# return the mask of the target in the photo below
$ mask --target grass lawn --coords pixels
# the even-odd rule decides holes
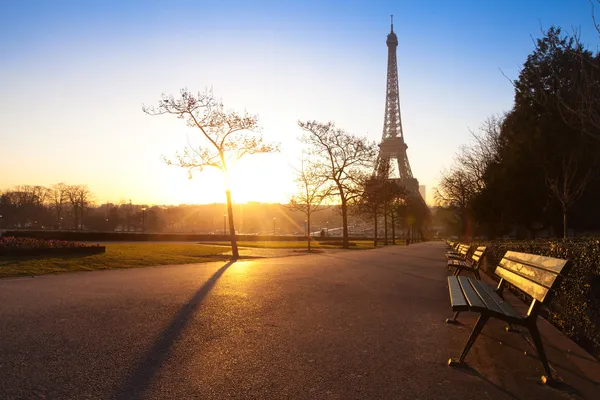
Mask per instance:
[[[230,259],[229,256],[219,255],[230,250],[222,246],[208,246],[195,244],[155,243],[129,243],[125,244],[117,243],[106,244],[106,253],[91,255],[20,257],[0,257],[0,278],[24,275],[36,275],[63,272],[129,268],[158,265],[196,263]]]
[[[307,241],[238,241],[238,246],[242,247],[259,248],[269,248],[292,249],[307,249]],[[341,239],[338,241],[325,241],[319,242],[316,240],[311,241],[311,248],[318,249],[326,249],[341,248]],[[355,246],[351,246],[350,249],[358,249],[360,250],[373,248],[373,240],[352,240],[349,242],[357,244]],[[211,244],[225,246],[229,246],[231,242],[220,241],[218,242],[205,242],[209,245]],[[334,244],[331,242],[337,242]]]

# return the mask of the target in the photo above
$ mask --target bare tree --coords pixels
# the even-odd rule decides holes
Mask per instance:
[[[311,163],[314,167],[315,175],[330,182],[331,196],[339,198],[342,216],[343,228],[343,247],[348,249],[348,204],[361,196],[360,184],[372,169],[378,149],[374,143],[368,142],[366,138],[357,137],[335,127],[334,122],[322,123],[314,121],[303,122],[299,120],[298,124],[306,133],[302,136],[301,141],[310,146]]]
[[[547,172],[547,184],[550,189],[560,204],[563,216],[563,238],[567,238],[568,231],[567,226],[567,214],[572,205],[582,196],[589,181],[593,175],[594,169],[588,168],[583,170],[579,163],[579,155],[572,152],[568,154],[562,153],[560,169],[552,178]]]
[[[82,229],[83,227],[82,221],[85,210],[91,204],[93,200],[93,196],[87,185],[69,185],[67,188],[67,198],[71,205],[74,219],[74,225],[75,229]]]
[[[475,193],[472,184],[471,180],[467,174],[461,169],[456,168],[442,173],[442,177],[438,186],[434,192],[434,196],[437,203],[441,206],[456,209],[461,225],[461,233],[467,237],[468,224],[470,219],[469,212],[470,203]]]
[[[378,220],[384,200],[381,192],[381,187],[384,183],[386,181],[375,176],[370,179],[366,179],[363,183],[360,199],[359,200],[354,208],[355,212],[360,216],[364,217],[368,221],[372,220],[374,233],[373,235],[374,247],[377,247],[378,235]]]
[[[229,179],[229,171],[233,164],[246,155],[279,151],[278,145],[265,143],[261,135],[244,133],[245,131],[258,132],[258,117],[247,113],[241,114],[234,111],[225,111],[222,102],[215,99],[212,93],[208,92],[203,93],[199,92],[195,95],[186,89],[182,89],[179,97],[175,98],[171,95],[162,95],[157,107],[151,106],[143,106],[142,110],[149,115],[157,115],[170,114],[186,121],[188,126],[197,129],[207,144],[203,146],[194,147],[190,144],[185,148],[182,154],[177,153],[174,161],[165,157],[164,161],[169,165],[175,165],[187,169],[191,180],[193,170],[201,171],[207,167],[217,168],[222,172],[226,187],[226,194],[232,255],[234,259],[240,258],[236,239]]]
[[[306,215],[307,243],[307,250],[311,251],[311,217],[314,212],[325,210],[329,206],[322,206],[323,202],[330,196],[331,188],[326,186],[327,180],[317,174],[315,170],[310,164],[306,165],[303,157],[300,169],[296,171],[296,175],[297,193],[290,198],[290,202],[288,208],[294,211],[299,211]]]
[[[500,146],[500,136],[502,124],[504,120],[504,115],[492,115],[485,120],[480,127],[478,132],[471,131],[473,142],[471,145],[462,145],[455,159],[455,166],[462,171],[475,190],[480,191],[485,187],[484,175],[489,165],[497,159]]]
[[[63,210],[66,205],[68,201],[67,197],[68,187],[67,185],[61,182],[53,185],[49,192],[49,195],[51,207],[54,210],[56,218],[56,225],[59,229],[62,228]]]

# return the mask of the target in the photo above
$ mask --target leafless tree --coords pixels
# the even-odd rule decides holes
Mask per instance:
[[[443,171],[440,183],[434,192],[435,201],[441,206],[454,208],[458,211],[463,227],[467,224],[469,216],[469,209],[471,201],[477,194],[485,188],[484,174],[491,163],[497,159],[501,145],[501,132],[504,116],[493,115],[486,119],[477,132],[472,132],[473,144],[461,146],[452,166],[449,170]]]
[[[311,251],[311,217],[314,212],[325,210],[329,206],[323,206],[324,201],[330,196],[331,188],[327,186],[327,180],[317,174],[315,170],[310,164],[306,164],[302,157],[300,169],[296,170],[296,176],[297,192],[290,198],[290,202],[288,208],[294,211],[299,211],[306,215],[307,243],[307,250]]]
[[[484,121],[477,132],[470,131],[473,140],[473,144],[461,146],[459,151],[455,159],[455,168],[459,169],[464,172],[465,178],[469,180],[474,189],[479,191],[485,188],[484,175],[489,165],[497,158],[500,147],[500,134],[504,116],[492,115]]]
[[[170,114],[186,121],[188,126],[197,129],[206,143],[202,146],[193,147],[190,143],[181,153],[177,153],[174,160],[165,157],[164,161],[169,165],[175,165],[187,169],[191,179],[193,171],[201,171],[207,167],[217,168],[222,172],[226,186],[226,195],[232,251],[232,255],[234,259],[240,258],[236,240],[229,177],[229,171],[233,164],[246,155],[279,151],[279,146],[274,144],[266,143],[261,136],[256,133],[259,129],[257,116],[246,113],[240,114],[234,111],[225,110],[222,103],[214,98],[211,92],[193,94],[186,89],[182,89],[178,98],[171,95],[162,95],[157,106],[143,106],[142,110],[149,115],[157,115]]]
[[[563,238],[567,238],[568,233],[567,216],[568,212],[571,207],[583,194],[590,179],[593,176],[594,168],[582,168],[579,162],[579,154],[571,152],[561,154],[561,163],[559,171],[553,175],[546,173],[546,181],[548,186],[560,204],[563,216]]]
[[[68,201],[68,195],[67,197],[68,187],[66,184],[61,182],[53,185],[49,191],[49,197],[51,208],[54,210],[56,218],[56,225],[58,228],[62,228],[63,211]]]
[[[87,185],[68,185],[66,193],[68,200],[71,205],[72,210],[74,219],[74,225],[75,229],[82,229],[83,227],[82,220],[83,222],[83,215],[85,211],[86,207],[92,204],[93,200],[93,196]]]
[[[361,195],[360,184],[372,170],[377,152],[377,146],[366,139],[355,136],[335,127],[333,122],[323,123],[312,121],[298,121],[298,125],[306,132],[300,140],[309,146],[310,161],[314,167],[315,175],[329,182],[331,196],[339,198],[342,216],[343,228],[343,247],[348,248],[348,204]]]
[[[470,212],[469,207],[475,193],[470,177],[462,169],[455,168],[442,173],[442,177],[437,187],[434,191],[434,197],[439,206],[451,208],[456,210],[461,223],[461,229],[465,235],[468,234],[467,228],[470,218],[469,216]]]

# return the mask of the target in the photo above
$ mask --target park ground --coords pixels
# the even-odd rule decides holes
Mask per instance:
[[[405,246],[394,246],[365,251],[336,251],[293,257],[264,258],[151,267],[0,279],[0,355],[0,398],[230,399],[557,399],[580,398],[595,399],[600,389],[600,366],[594,360],[543,320],[539,323],[553,369],[564,384],[554,388],[538,383],[543,369],[525,335],[506,332],[500,321],[489,322],[467,358],[468,369],[452,369],[445,364],[448,358],[458,356],[475,321],[475,315],[461,315],[462,326],[447,325],[444,321],[451,313],[448,297],[443,243],[428,243]]]
[[[19,257],[0,257],[0,278],[19,276],[29,276],[45,274],[54,274],[68,272],[131,268],[164,265],[173,265],[209,262],[229,260],[231,255],[231,247],[229,242],[103,242],[91,242],[87,244],[94,245],[99,244],[106,247],[105,253],[91,255]],[[239,241],[241,258],[256,258],[292,256],[306,254],[307,248],[307,243],[303,241]],[[342,246],[331,241],[325,242],[319,242],[315,240],[311,244],[311,250],[318,252],[338,249]],[[373,249],[373,242],[365,240],[351,242],[353,250]]]

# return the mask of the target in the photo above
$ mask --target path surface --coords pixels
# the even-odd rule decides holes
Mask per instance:
[[[443,322],[450,312],[445,276],[444,249],[440,242],[365,251],[349,251],[303,256],[243,261],[232,264],[215,263],[92,272],[0,280],[0,398],[103,399],[568,399],[571,394],[537,384],[543,368],[535,357],[522,355],[529,345],[520,337],[503,332],[501,324],[489,323],[467,359],[471,368],[459,371],[446,366],[447,359],[460,353],[474,320],[466,315],[463,326],[449,326]]]

